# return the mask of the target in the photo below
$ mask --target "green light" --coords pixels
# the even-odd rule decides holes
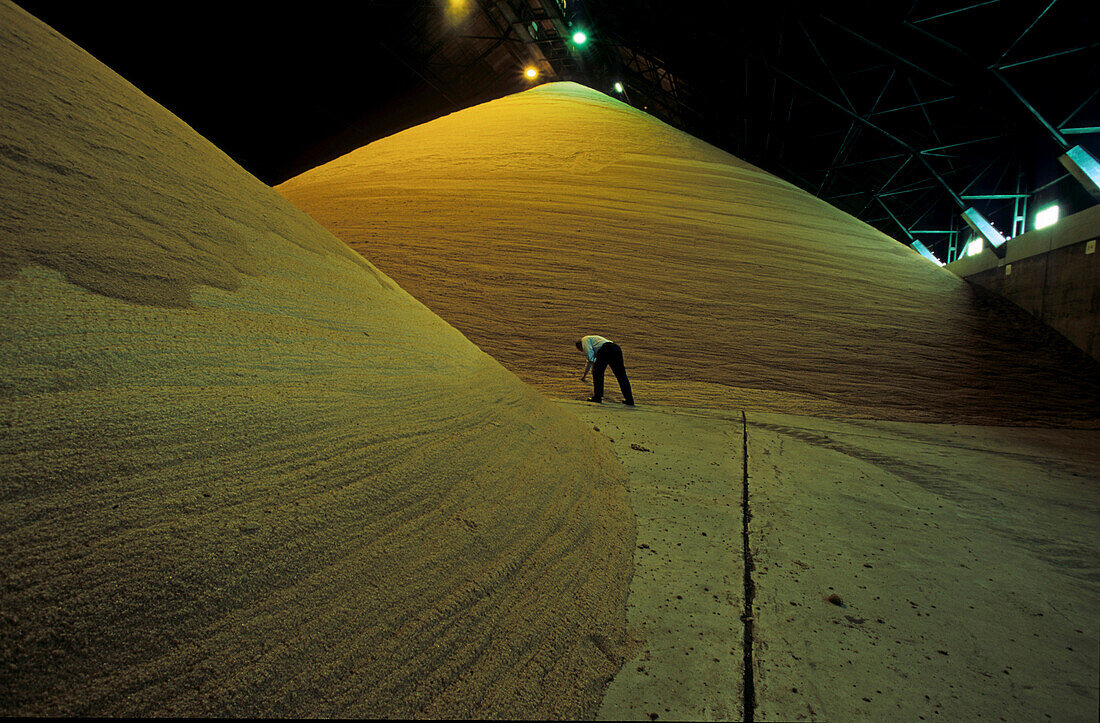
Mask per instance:
[[[572,38],[575,44],[580,45],[584,45],[587,41],[587,35],[582,31],[578,31],[573,34]]]
[[[623,91],[623,87],[621,83],[617,81],[614,85],[614,88],[617,93],[622,93]]]

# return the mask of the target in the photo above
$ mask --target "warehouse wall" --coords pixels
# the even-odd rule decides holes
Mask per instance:
[[[1100,360],[1100,253],[1096,249],[1100,228],[1100,204],[1063,219],[1051,227],[1026,233],[1007,242],[1005,259],[998,259],[988,248],[978,255],[961,259],[945,267],[971,282],[1011,300],[1058,331],[1095,359]]]

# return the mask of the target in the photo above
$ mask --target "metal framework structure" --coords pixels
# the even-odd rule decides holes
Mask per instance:
[[[1100,7],[1063,0],[939,2],[917,0],[897,9],[883,3],[778,3],[777,8],[748,12],[733,6],[689,27],[664,3],[647,3],[654,12],[664,11],[659,22],[622,8],[622,3],[591,3],[600,25],[613,29],[616,44],[634,43],[660,52],[677,75],[703,91],[688,98],[646,78],[628,77],[628,85],[646,81],[646,93],[663,93],[671,105],[692,107],[663,118],[792,182],[907,244],[919,240],[946,262],[960,255],[971,233],[960,214],[974,207],[1008,238],[1030,229],[1029,211],[1055,201],[1070,212],[1096,202],[1059,164],[1057,158],[1077,143],[1096,156],[1100,121]],[[685,35],[712,52],[692,50],[670,36]]]
[[[477,28],[433,44],[423,32],[408,47],[430,48],[424,57],[442,91],[451,93],[474,63],[490,61],[494,69],[481,80],[494,96],[522,87],[515,82],[520,66],[535,65],[542,80],[574,79],[614,95],[786,179],[907,244],[917,241],[946,262],[961,255],[972,233],[961,215],[972,207],[1006,238],[1030,228],[1029,212],[1056,200],[1068,213],[1095,202],[1056,160],[1075,144],[1100,156],[1100,7],[1066,0],[914,0],[901,4],[859,1],[824,3],[778,0],[750,9],[736,1],[690,8],[665,0],[476,0]],[[438,16],[442,3],[406,3],[407,7]],[[591,39],[582,47],[570,42],[574,28],[583,28]],[[459,55],[444,51],[463,42]],[[509,62],[492,59],[506,51]],[[415,20],[410,27],[431,27]]]

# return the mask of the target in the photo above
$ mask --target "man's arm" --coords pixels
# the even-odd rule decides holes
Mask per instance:
[[[588,372],[592,366],[592,362],[586,359],[586,366],[581,378],[582,381],[585,381]]]

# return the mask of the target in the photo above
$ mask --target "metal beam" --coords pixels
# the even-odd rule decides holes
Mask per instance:
[[[654,105],[655,115],[672,124],[682,126],[686,125],[685,111],[699,116],[698,111],[678,99],[675,93],[670,93],[661,88],[656,64],[647,57],[637,54],[631,47],[621,46],[630,56],[623,58],[624,62],[621,68],[624,81],[635,90],[639,99],[646,103]],[[637,108],[637,102],[631,102]]]
[[[1079,105],[1059,124],[1059,127],[1063,127],[1094,98],[1100,93],[1100,85],[1099,83],[1092,93]]]
[[[1068,173],[1063,174],[1057,178],[1039,187],[1034,189],[1032,192],[1033,195],[1038,193],[1068,178],[1070,178],[1071,174],[1067,172]]]
[[[877,196],[890,197],[923,191],[929,190],[938,187],[934,184],[932,185],[913,185],[890,191],[878,193]]]
[[[569,37],[569,28],[566,26],[564,17],[561,14],[561,9],[556,2],[549,0],[542,0],[541,4],[545,14],[551,21],[560,38],[565,39]]]
[[[892,160],[905,157],[910,154],[900,153],[887,156],[883,156],[840,164],[835,168],[847,168]]]
[[[506,47],[521,67],[528,62],[534,62],[549,67],[554,74],[560,77],[560,71],[552,65],[543,52],[535,38],[532,37],[526,23],[520,20],[509,3],[501,0],[478,0],[483,13],[493,26],[505,35],[513,30],[529,51],[531,56],[527,59],[522,58],[508,43]],[[490,5],[496,9],[507,24],[507,29],[502,29],[486,5]]]
[[[882,135],[903,148],[911,154],[915,155],[937,182],[942,186],[959,208],[965,208],[966,205],[946,182],[939,173],[932,168],[927,159],[908,143],[885,130],[817,90],[763,60],[764,65],[791,82],[809,92],[835,108]]]
[[[839,91],[842,97],[849,108],[854,111],[855,107],[832,71],[830,66],[821,53],[814,41],[812,36],[800,19],[796,17],[795,19],[825,71],[828,76]]]
[[[915,24],[927,22],[974,9],[985,6],[998,3],[1001,0],[986,0],[965,7],[937,14],[917,20],[911,21]]]
[[[1069,149],[1070,145],[1054,126],[1049,123],[1016,89],[997,69],[990,70],[996,78],[1004,85],[1031,114],[1051,135],[1064,152]]]
[[[822,14],[820,17],[831,24],[852,35],[866,44],[887,55],[903,65],[909,68],[925,75],[943,84],[950,86],[953,84],[892,51],[878,44],[866,37],[842,24]]]
[[[909,154],[903,161],[894,171],[891,175],[881,186],[875,195],[881,195],[886,189],[907,165],[912,160],[913,156]]]
[[[838,90],[850,110],[855,112],[855,107],[837,78],[833,73],[828,63],[822,55],[812,37],[800,19],[796,18],[798,24],[814,52],[824,68],[826,73]],[[821,182],[815,195],[820,197],[827,187],[832,179],[835,166],[841,160],[856,127],[854,120],[850,125],[836,151],[832,162]]]
[[[850,154],[853,146],[858,138],[861,128],[857,127],[856,121],[853,120],[850,124],[843,140],[838,149],[819,189],[818,196],[822,194],[833,176]],[[896,75],[896,70],[891,69],[891,72],[871,107],[872,111],[877,108]],[[911,157],[906,155],[906,159],[903,163],[902,168],[907,164]],[[893,175],[886,185],[893,180]]]
[[[981,179],[993,166],[999,159],[998,157],[994,157],[989,162],[968,184],[961,189],[961,193],[965,193]]]
[[[908,21],[903,21],[902,25],[943,46],[965,57],[969,60],[970,59],[967,53],[959,47],[928,31]]]
[[[998,58],[998,63],[1025,37],[1046,14],[1056,3],[1059,0],[1052,0],[1035,19]]]
[[[866,191],[861,190],[853,192],[825,197],[824,200],[830,201],[842,199],[851,197],[858,196],[866,195]]]
[[[997,135],[977,139],[945,145],[935,147],[921,150],[920,153],[925,154],[932,153],[949,149],[998,139],[1004,137],[1003,135]]]
[[[884,68],[889,69],[892,67],[884,63],[883,64],[865,65],[857,69],[837,73],[837,78],[846,78],[874,72]]]
[[[867,114],[867,117],[882,115],[916,108],[920,108],[937,103],[954,100],[957,96],[952,95],[921,102],[879,111],[875,111]]]
[[[974,232],[990,243],[993,248],[997,249],[1005,244],[1005,240],[1002,234],[993,227],[976,208],[970,207],[961,215],[967,224],[971,227]]]
[[[998,80],[1050,134],[1063,151],[1068,149],[1069,145],[1054,126],[1049,123],[1018,91],[999,71],[997,65],[1004,56],[1003,53],[996,63],[986,67]],[[930,39],[950,49],[958,54],[970,64],[977,65],[967,52],[960,48],[918,26],[905,21],[903,24]],[[1040,15],[1024,33],[1025,35],[1057,0],[1053,0]],[[1021,35],[1005,53],[1012,49],[1023,35]],[[1073,113],[1061,124],[1063,125],[1071,118]]]
[[[1100,163],[1081,146],[1075,146],[1058,159],[1062,164],[1082,185],[1094,198],[1100,199]]]
[[[474,66],[494,51],[501,45],[508,41],[507,36],[501,36],[495,39],[494,43],[483,50],[475,59],[464,65],[465,68],[470,68]],[[460,79],[465,73],[464,71],[460,76]]]
[[[927,123],[932,134],[936,141],[942,143],[941,139],[935,125],[932,120],[925,107],[923,105],[919,108]],[[917,101],[921,101],[921,97],[912,78],[907,78],[908,83]],[[953,169],[954,165],[949,158],[948,165]]]
[[[667,73],[660,64],[659,59],[638,53],[633,47],[621,45],[619,57],[623,61],[623,75],[632,78],[632,84],[639,96],[643,96],[647,102],[659,106],[668,121],[672,121],[674,125],[686,126],[685,111],[699,118],[701,114],[692,107],[681,101],[676,91],[666,91],[661,85],[662,73]]]
[[[456,110],[462,109],[460,105],[446,93],[443,89],[405,60],[403,57],[380,40],[378,40],[378,45],[404,65],[437,92]]]
[[[1060,51],[1031,59],[1007,64],[998,65],[997,69],[1002,70],[1030,64],[1082,51],[1100,47],[1100,43],[1095,43],[1071,49]]]
[[[914,249],[921,255],[940,266],[945,264],[937,258],[921,241],[915,239],[911,242],[910,246]]]
[[[1092,126],[1090,127],[1064,128],[1059,129],[1061,133],[1066,135],[1085,134],[1091,134],[1100,133],[1100,126]]]
[[[1015,237],[1022,234],[1026,231],[1026,223],[1028,195],[1018,195],[1013,201],[1013,221],[1012,236]],[[1024,171],[1018,168],[1016,187],[1017,194],[1024,189]]]
[[[916,240],[909,231],[907,227],[903,224],[901,222],[879,197],[876,194],[875,199],[883,209],[898,226],[903,232],[910,243],[914,242]]]

